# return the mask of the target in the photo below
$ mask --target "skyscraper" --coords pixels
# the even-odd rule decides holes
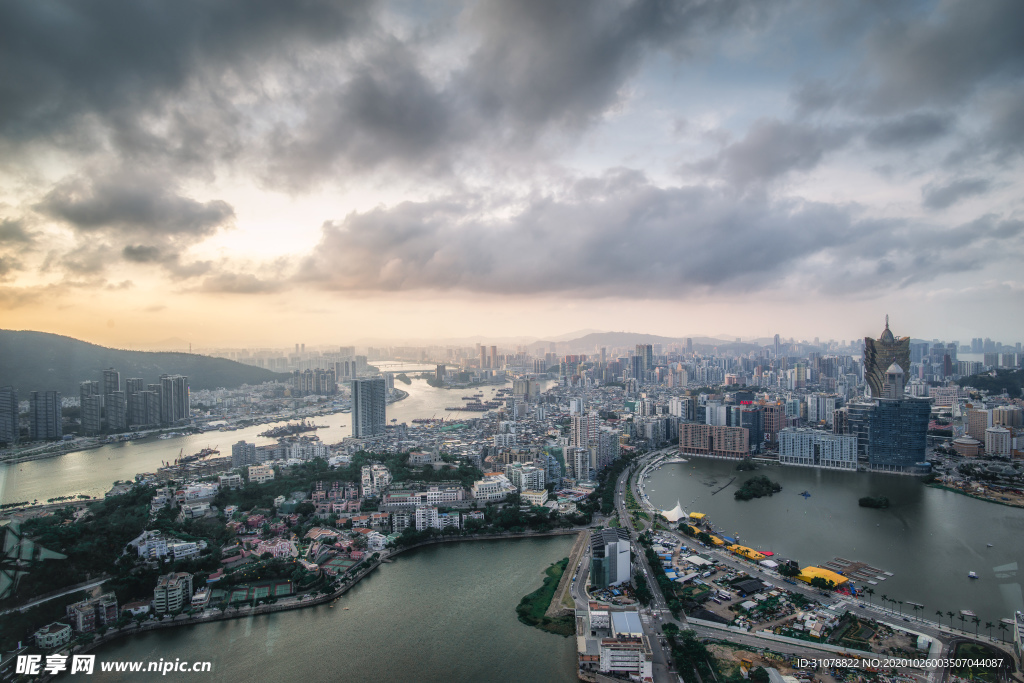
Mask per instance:
[[[357,437],[366,437],[383,435],[386,423],[386,401],[385,384],[383,378],[352,380],[352,436]]]
[[[30,433],[30,439],[34,440],[55,439],[62,437],[62,425],[61,394],[56,391],[46,391],[40,392],[32,391],[30,395],[29,403]]]
[[[16,444],[19,440],[19,417],[18,392],[11,386],[0,387],[0,443],[9,444]]]
[[[80,412],[81,426],[84,433],[89,434],[98,434],[102,428],[102,409],[103,401],[100,391],[100,384],[98,380],[80,382]]]
[[[479,349],[480,359],[480,369],[482,370],[487,367],[487,355],[486,346],[480,345]]]
[[[117,391],[110,394],[106,398],[106,412],[108,429],[113,432],[122,432],[128,429],[128,403],[125,391]]]
[[[120,375],[118,371],[112,368],[103,371],[103,395],[106,396],[117,391],[120,391]]]
[[[780,335],[775,333],[774,338],[774,357],[778,358],[780,353]]]
[[[870,388],[872,397],[878,398],[882,396],[886,373],[892,364],[896,363],[903,371],[905,375],[910,372],[910,337],[896,338],[889,329],[888,315],[886,317],[886,326],[878,340],[865,336],[864,365],[865,380]]]
[[[188,377],[179,375],[162,375],[160,379],[161,392],[160,396],[161,406],[160,411],[162,423],[173,424],[190,416],[189,392]]]
[[[145,381],[141,378],[128,378],[125,382],[125,389],[127,409],[127,424],[145,424],[145,414],[144,410],[145,402],[134,399],[135,395],[145,390]],[[142,406],[142,412],[138,411],[140,406]]]
[[[490,367],[495,370],[498,366],[497,355],[497,347],[493,345],[490,348]]]

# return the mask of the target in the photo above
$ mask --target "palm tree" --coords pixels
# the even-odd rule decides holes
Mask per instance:
[[[889,598],[888,598],[887,594],[882,594],[880,598],[880,601],[884,603],[887,602],[888,602]]]
[[[958,618],[961,622],[961,631],[965,630],[964,629],[964,623],[966,620],[966,616],[962,614],[960,614]]]
[[[939,617],[940,620],[945,616],[943,612],[941,610],[937,610],[936,612],[936,616]]]
[[[976,628],[976,638],[978,635],[978,630],[981,623],[981,619],[976,616],[975,616],[971,618],[973,624],[975,624]]]
[[[869,602],[870,604],[871,600],[871,596],[873,596],[875,592],[872,588],[868,587],[869,588],[865,588],[862,592],[866,594],[868,596]]]
[[[992,622],[988,621],[985,624],[986,629],[988,630],[989,638],[992,639],[991,633],[991,629],[996,625]]]
[[[950,628],[952,628],[952,620],[955,614],[951,611],[947,611],[947,616],[949,617],[950,621]]]
[[[903,601],[901,600],[899,600],[895,602],[897,602],[899,606],[899,611],[901,617],[902,615],[902,607]]]
[[[1007,625],[1007,624],[1000,622],[998,626],[998,629],[1003,632],[1001,639],[1004,643],[1005,641],[1005,632],[1009,629]]]

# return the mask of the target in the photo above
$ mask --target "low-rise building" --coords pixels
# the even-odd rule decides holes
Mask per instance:
[[[94,631],[100,626],[110,625],[117,621],[119,611],[116,596],[112,591],[98,597],[72,604],[66,607],[66,615],[75,633],[86,633]]]
[[[274,479],[275,475],[273,466],[269,465],[252,465],[248,467],[248,477],[250,482],[254,483],[261,484]]]
[[[59,647],[70,642],[72,635],[72,629],[70,625],[58,622],[53,622],[36,631],[33,636],[37,646],[42,649],[51,649]]]
[[[472,487],[472,493],[474,498],[479,501],[488,502],[504,500],[510,493],[514,493],[516,489],[503,474],[495,473],[489,473],[482,479],[475,482]]]
[[[415,515],[415,527],[417,531],[422,531],[431,528],[440,529],[439,514],[437,508],[433,506],[421,506],[416,508]]]
[[[218,482],[221,488],[233,489],[237,489],[242,487],[244,483],[241,475],[237,473],[232,473],[218,476]]]
[[[542,506],[548,501],[548,492],[545,488],[538,490],[523,490],[520,495],[521,502],[534,506]]]

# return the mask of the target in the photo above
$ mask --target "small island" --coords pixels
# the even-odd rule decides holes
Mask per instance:
[[[411,385],[411,380],[405,372],[395,375],[395,379],[407,385]]]
[[[782,490],[782,486],[763,475],[759,475],[753,477],[745,482],[734,494],[736,500],[748,500],[765,496],[772,496],[773,494]]]
[[[883,496],[876,497],[867,496],[860,498],[858,502],[860,507],[883,509],[890,507],[890,502],[888,498]]]
[[[738,471],[750,471],[757,470],[758,466],[754,462],[748,458],[749,459],[745,459],[738,463],[735,469]]]

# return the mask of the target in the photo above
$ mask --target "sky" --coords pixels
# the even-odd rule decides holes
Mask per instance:
[[[140,346],[173,337],[201,346],[347,343],[368,339],[553,336],[582,328],[680,336],[856,338],[879,333],[888,313],[896,334],[967,342],[976,335],[1013,343],[1024,338],[1024,3],[1012,0],[889,3],[704,0],[434,2],[179,0],[165,3],[43,0],[0,4],[0,328],[50,331],[109,345]]]

